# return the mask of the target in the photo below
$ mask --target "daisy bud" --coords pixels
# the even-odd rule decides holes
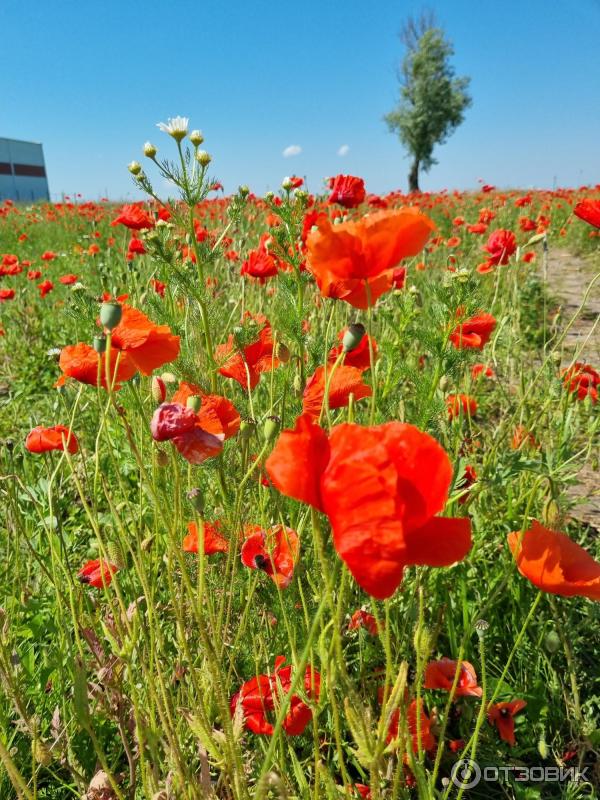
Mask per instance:
[[[200,130],[194,130],[189,134],[189,138],[193,146],[198,147],[205,140]]]
[[[102,325],[111,332],[121,321],[122,313],[122,309],[120,303],[113,301],[110,301],[101,303],[100,312],[100,320]]]
[[[151,394],[154,401],[159,404],[165,401],[166,395],[166,387],[165,383],[163,379],[157,376],[153,376],[151,384]]]
[[[206,167],[212,160],[210,155],[207,151],[199,150],[196,155],[197,160],[202,167]]]
[[[249,440],[255,432],[256,428],[256,422],[251,419],[246,419],[241,421],[240,428],[240,435],[241,439],[245,440]]]
[[[347,353],[352,351],[359,346],[365,334],[365,327],[360,323],[353,323],[348,326],[348,328],[344,334],[342,342],[344,352]]]
[[[195,509],[198,513],[202,513],[204,506],[204,498],[201,489],[196,487],[192,489],[187,493],[187,497]]]
[[[268,191],[265,195],[265,199],[270,202],[271,201],[272,201],[274,197],[274,193],[272,191]]]
[[[293,184],[292,180],[288,177],[285,177],[283,180],[281,185],[284,190],[288,191],[292,188]]]
[[[137,176],[141,173],[142,169],[141,165],[136,161],[132,161],[128,166],[128,170],[132,175]]]
[[[186,403],[187,408],[193,409],[192,410],[197,413],[200,409],[201,403],[201,399],[198,395],[193,395],[188,397]]]
[[[249,187],[246,185],[241,185],[239,188],[239,194],[242,198],[246,198],[248,196],[249,192]]]
[[[157,153],[157,149],[151,142],[145,142],[143,149],[144,155],[149,158],[154,159]]]
[[[100,354],[104,353],[106,350],[106,337],[103,335],[98,335],[93,338],[93,347],[96,352]]]
[[[277,435],[279,431],[281,421],[279,417],[275,416],[269,416],[265,421],[263,429],[264,437],[267,442],[273,441]]]
[[[276,346],[276,357],[281,363],[285,364],[289,362],[290,358],[290,352],[288,347],[284,343],[279,342]]]

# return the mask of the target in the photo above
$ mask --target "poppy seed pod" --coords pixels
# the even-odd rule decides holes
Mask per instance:
[[[242,440],[249,440],[255,432],[256,428],[256,422],[251,419],[241,420],[240,427],[240,436]]]
[[[353,323],[348,326],[348,328],[344,334],[342,342],[344,353],[348,353],[356,349],[361,342],[365,334],[365,327],[360,323]]]
[[[187,398],[186,404],[187,408],[193,409],[192,410],[197,413],[200,409],[201,403],[201,398],[197,395],[192,395]]]
[[[103,354],[106,350],[106,337],[103,335],[98,335],[93,338],[93,349],[99,354]]]
[[[150,142],[146,142],[144,145],[143,150],[145,156],[152,159],[156,156],[157,152],[157,148]]]
[[[263,429],[264,437],[267,442],[273,441],[277,435],[279,431],[281,422],[280,418],[276,416],[269,416],[265,421]]]
[[[111,331],[120,323],[122,316],[122,308],[120,304],[114,301],[110,301],[101,303],[100,312],[100,320],[105,329]]]
[[[205,140],[200,130],[193,130],[189,135],[189,139],[193,146],[198,147]]]

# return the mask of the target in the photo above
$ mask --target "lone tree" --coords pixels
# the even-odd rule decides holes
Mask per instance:
[[[453,45],[445,38],[443,30],[436,25],[434,16],[430,13],[424,13],[417,19],[410,17],[399,35],[407,50],[398,74],[400,85],[400,98],[397,108],[384,117],[390,131],[397,133],[403,145],[407,148],[413,159],[408,178],[410,192],[419,192],[419,170],[428,171],[436,162],[432,155],[435,145],[443,143],[463,121],[465,110],[471,105],[471,98],[467,91],[470,81],[469,77],[456,77],[450,59],[454,53]]]

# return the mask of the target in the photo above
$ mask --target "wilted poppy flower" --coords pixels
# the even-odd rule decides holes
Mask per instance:
[[[255,340],[241,350],[237,349],[234,337],[230,335],[226,344],[219,345],[216,349],[215,356],[217,363],[224,362],[218,371],[222,375],[236,381],[245,389],[254,389],[259,382],[261,373],[270,371],[279,365],[279,361],[274,354],[272,332],[270,323],[263,317],[258,316],[254,319],[259,327]]]
[[[244,531],[245,539],[241,549],[241,559],[243,564],[251,569],[263,570],[281,588],[286,588],[292,580],[294,568],[298,557],[299,547],[299,541],[297,533],[288,527],[278,525],[266,530],[257,525],[246,526]]]
[[[473,397],[463,394],[452,394],[447,396],[446,401],[449,419],[452,419],[460,415],[461,411],[465,415],[473,416],[477,410],[477,402]]]
[[[593,403],[597,403],[598,393],[598,387],[600,384],[600,374],[589,365],[582,362],[576,362],[573,366],[563,371],[562,376],[565,387],[572,393],[576,393],[579,400],[584,400],[588,395]]]
[[[175,403],[163,403],[155,411],[151,421],[151,430],[153,438],[157,441],[171,440],[179,451],[190,463],[198,465],[204,462],[208,458],[218,455],[221,451],[224,438],[224,433],[213,434],[204,429],[197,413],[191,408]]]
[[[220,525],[218,521],[211,523],[205,521],[202,523],[203,531],[203,551],[205,555],[210,555],[221,552],[224,553],[228,551],[228,542],[220,533]],[[189,522],[187,527],[189,532],[184,538],[182,547],[185,552],[198,553],[199,549],[200,538],[197,524],[194,522]]]
[[[483,249],[489,254],[488,263],[491,265],[504,265],[508,263],[510,256],[514,254],[517,246],[515,234],[511,231],[500,229],[492,233]]]
[[[263,283],[267,278],[276,276],[282,265],[269,249],[269,245],[272,241],[270,234],[262,234],[258,248],[249,252],[247,258],[243,263],[240,272],[241,275],[247,275],[255,278]]]
[[[154,219],[138,205],[130,204],[124,204],[120,210],[119,214],[111,223],[112,226],[123,225],[132,230],[152,229],[155,225]]]
[[[363,609],[359,609],[354,612],[348,625],[348,630],[355,630],[364,627],[370,635],[374,636],[378,635],[378,631],[379,631],[376,619],[372,614]]]
[[[494,725],[497,729],[501,739],[514,747],[516,743],[514,731],[515,725],[514,716],[526,707],[527,703],[523,699],[510,702],[502,702],[493,704],[488,712],[487,717],[490,724]]]
[[[586,198],[577,203],[574,209],[574,214],[584,221],[597,228],[600,228],[600,200],[596,199]]]
[[[460,668],[457,661],[445,657],[439,660],[430,661],[426,667],[424,681],[424,689],[440,689],[450,691],[453,685],[457,668],[459,669],[459,676],[457,686],[455,690],[455,696],[470,696],[481,697],[483,691],[477,684],[477,676],[474,668],[468,661],[460,661]]]
[[[31,430],[26,439],[25,446],[29,452],[38,454],[55,450],[64,451],[66,443],[68,452],[74,455],[78,450],[78,442],[74,434],[67,427],[60,425],[49,427],[38,426]]]
[[[583,548],[563,533],[551,530],[534,521],[529,529],[522,534],[514,532],[508,534],[508,543],[520,573],[542,591],[563,596],[580,596],[595,600],[600,600],[600,564]]]
[[[78,573],[77,576],[80,582],[97,588],[101,588],[109,586],[112,580],[112,575],[118,571],[118,567],[112,563],[99,559],[95,559],[87,562]]]
[[[203,429],[216,435],[223,434],[225,440],[234,436],[239,430],[241,421],[239,413],[233,404],[225,397],[218,395],[206,395],[199,386],[182,381],[173,396],[171,402],[186,406],[189,397],[195,396],[200,398],[201,406],[198,412],[198,421]]]
[[[456,349],[477,349],[481,350],[489,340],[492,333],[496,326],[496,320],[491,314],[485,313],[480,313],[458,324],[450,336],[450,340]]]
[[[452,478],[452,467],[446,453],[436,440],[411,425],[395,422],[369,427],[352,424],[342,424],[333,427],[329,436],[305,414],[297,419],[295,429],[282,432],[265,466],[273,485],[283,494],[311,505],[327,514],[332,527],[334,546],[360,586],[378,600],[391,596],[401,582],[404,568],[410,565],[448,566],[464,558],[471,547],[470,520],[435,517],[444,508]]]
[[[331,191],[328,202],[332,204],[336,203],[346,208],[354,208],[360,205],[364,201],[366,194],[364,181],[362,178],[349,175],[340,175],[329,178],[329,187]]]
[[[332,374],[332,367],[328,368],[327,377],[330,381],[328,403],[331,409],[344,407],[348,405],[351,393],[356,401],[372,395],[372,388],[363,382],[363,372],[360,368],[343,365],[339,365]],[[325,368],[321,365],[308,380],[303,393],[303,413],[316,417],[320,415],[325,396],[326,382]]]
[[[290,693],[293,670],[292,666],[283,666],[286,658],[279,655],[275,660],[274,673],[265,675],[261,674],[245,682],[237,693],[230,700],[230,711],[232,718],[240,707],[246,728],[254,733],[273,736],[274,727],[268,718],[268,714],[275,711],[276,705],[281,705],[282,696]],[[292,695],[287,712],[281,727],[289,735],[298,735],[302,734],[312,718],[312,710],[298,695]],[[310,666],[306,666],[304,678],[304,691],[309,698],[318,700],[320,689],[320,675]]]
[[[365,309],[392,288],[394,269],[403,258],[416,255],[422,249],[435,226],[429,218],[413,206],[390,211],[380,211],[355,221],[333,225],[328,218],[317,219],[317,227],[307,235],[307,267],[314,276],[323,296],[341,299],[358,308]]]
[[[346,353],[343,364],[348,367],[355,367],[362,371],[369,369],[371,365],[370,360],[370,354],[369,339],[368,335],[364,335],[357,347]],[[328,358],[328,363],[333,364],[341,353],[344,346],[340,343],[329,351]],[[376,340],[371,337],[371,344],[374,359],[377,358],[378,349]],[[338,339],[341,343],[347,330],[344,330],[338,333]]]

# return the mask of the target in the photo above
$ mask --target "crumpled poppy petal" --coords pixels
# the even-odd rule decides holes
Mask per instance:
[[[197,465],[201,464],[208,458],[218,455],[222,450],[223,434],[216,435],[206,432],[197,426],[180,435],[176,436],[172,439],[173,443],[183,457],[192,464]]]

